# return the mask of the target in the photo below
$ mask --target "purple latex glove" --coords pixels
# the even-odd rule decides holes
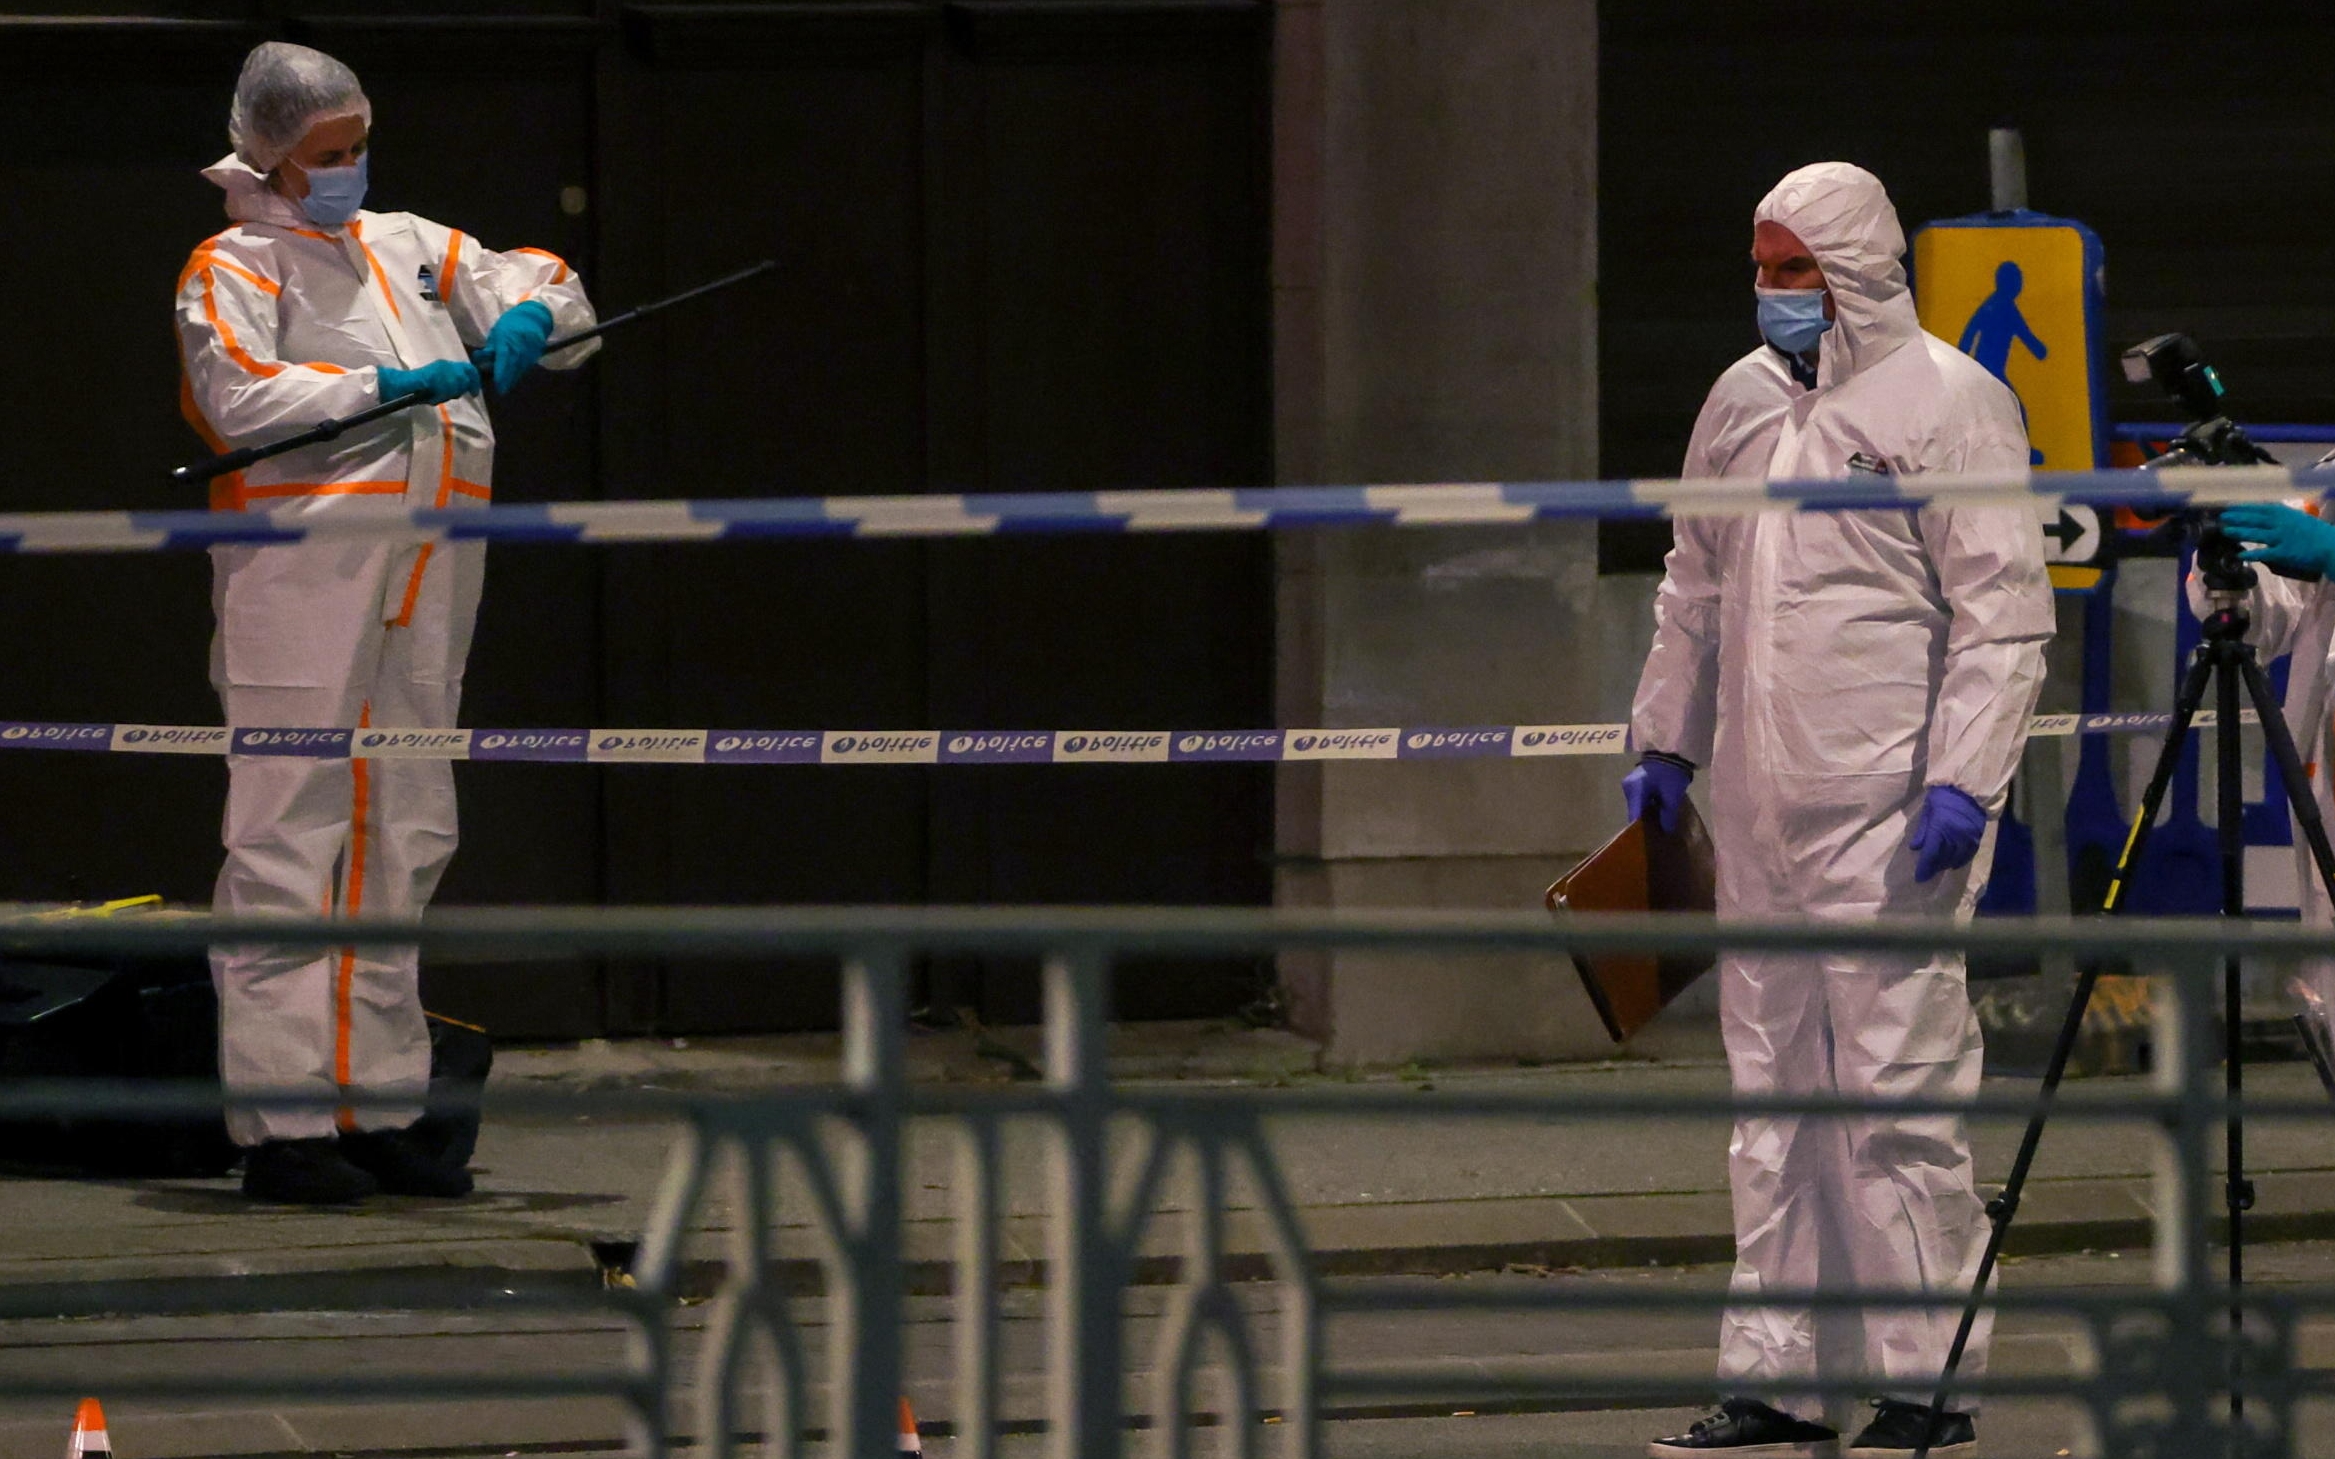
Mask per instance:
[[[1928,788],[1909,845],[1917,853],[1916,882],[1927,882],[1945,872],[1969,865],[1980,845],[1989,819],[1981,806],[1969,794],[1951,785],[1933,785]]]
[[[1676,833],[1678,808],[1685,804],[1694,769],[1690,763],[1672,756],[1649,753],[1624,778],[1622,785],[1627,810],[1632,821],[1642,820],[1651,812],[1664,833]]]

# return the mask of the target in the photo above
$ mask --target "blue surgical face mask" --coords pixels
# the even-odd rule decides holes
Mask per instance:
[[[307,170],[308,192],[300,201],[303,212],[311,220],[323,226],[338,227],[352,219],[361,208],[369,181],[369,151],[350,166]]]
[[[1763,337],[1775,347],[1795,356],[1804,354],[1816,348],[1822,335],[1832,327],[1833,321],[1825,316],[1826,291],[1822,289],[1776,290],[1755,287],[1758,323]]]

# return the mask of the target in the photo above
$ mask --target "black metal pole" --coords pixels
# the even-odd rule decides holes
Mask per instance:
[[[204,461],[174,469],[170,474],[174,482],[186,485],[198,484],[244,469],[259,462],[298,449],[336,439],[345,432],[427,402],[426,393],[416,391],[381,402],[375,406],[343,418],[327,420],[293,436],[274,442],[237,449]]]
[[[2229,1410],[2233,1424],[2233,1446],[2244,1415],[2244,1306],[2244,1213],[2253,1205],[2254,1191],[2245,1177],[2243,1125],[2239,1104],[2243,1092],[2241,959],[2233,955],[2224,958],[2225,1090],[2229,1101],[2226,1118],[2225,1208],[2228,1227],[2227,1263],[2231,1327]],[[2240,636],[2228,635],[2208,640],[2217,667],[2217,830],[2222,872],[2222,911],[2225,918],[2245,917],[2243,813],[2243,767],[2239,716],[2242,674],[2238,660],[2249,653]]]
[[[603,321],[591,328],[548,342],[542,352],[547,355],[590,341],[618,328],[640,321],[671,307],[744,282],[777,268],[776,259],[767,259],[745,269],[661,300],[637,307]]]
[[[428,401],[424,393],[414,392],[378,404],[344,418],[330,419],[282,440],[234,450],[202,462],[174,469],[170,474],[173,481],[183,485],[199,484],[295,450],[335,439],[351,429],[371,423]],[[755,278],[778,267],[775,259],[766,259],[748,268],[657,301],[627,311],[588,329],[548,342],[543,350],[546,355],[593,340],[615,329],[643,320],[674,306]]]

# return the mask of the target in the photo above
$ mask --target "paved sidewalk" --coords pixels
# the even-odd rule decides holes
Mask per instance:
[[[1318,1072],[1312,1047],[1284,1033],[1188,1023],[1123,1030],[1115,1062],[1120,1078],[1149,1086],[1282,1089],[1345,1084],[1412,1108],[1421,1118],[1392,1121],[1345,1115],[1275,1117],[1269,1128],[1318,1265],[1328,1274],[1423,1273],[1725,1261],[1732,1248],[1722,1119],[1438,1119],[1437,1103],[1452,1091],[1722,1093],[1726,1077],[1712,1037],[1686,1029],[1652,1060],[1529,1068],[1411,1069],[1349,1080]],[[645,1223],[675,1128],[657,1120],[491,1116],[479,1150],[480,1195],[464,1203],[383,1200],[345,1213],[252,1208],[228,1181],[0,1180],[11,1239],[0,1250],[0,1318],[94,1310],[258,1311],[340,1304],[353,1308],[458,1305],[525,1288],[591,1285],[600,1279],[591,1243],[635,1236]],[[2129,1126],[2087,1124],[2070,1113],[2050,1130],[2011,1250],[2032,1253],[2139,1245],[2147,1239],[2151,1142]],[[833,1077],[834,1040],[808,1037],[502,1051],[498,1087],[737,1090]],[[2263,1240],[2335,1238],[2335,1123],[2287,1121],[2249,1127],[2249,1158],[2261,1191],[2251,1230]],[[946,1291],[956,1153],[945,1131],[920,1127],[910,1138],[908,1255],[918,1291]],[[985,1034],[922,1035],[912,1044],[916,1078],[1005,1084],[1024,1077],[1037,1053],[1035,1029]],[[1006,1257],[1016,1278],[1035,1279],[1046,1246],[1039,1153],[1030,1129],[1008,1129]],[[816,1286],[818,1241],[799,1214],[779,1232],[778,1255],[798,1290]],[[690,1253],[694,1280],[710,1286],[729,1214],[718,1199],[701,1210]],[[2304,1065],[2260,1065],[2248,1071],[2250,1093],[2306,1098],[2317,1086]],[[1977,1130],[1983,1176],[1999,1182],[2020,1131],[2017,1122],[1992,1122]],[[1181,1240],[1181,1222],[1157,1220],[1145,1232],[1145,1279],[1164,1279]],[[1248,1208],[1231,1221],[1237,1266],[1265,1275],[1262,1221]],[[786,1184],[781,1209],[801,1214],[809,1208]],[[1161,1213],[1178,1210],[1181,1189],[1171,1182]],[[2000,1079],[1989,1087],[2016,1092],[2032,1083]]]
[[[506,1400],[442,1395],[419,1400],[335,1399],[322,1386],[344,1375],[609,1374],[611,1389],[628,1352],[629,1325],[609,1311],[528,1312],[506,1302],[500,1311],[276,1314],[0,1323],[0,1369],[13,1381],[100,1392],[124,1459],[287,1459],[324,1452],[345,1459],[494,1459],[621,1450],[625,1414],[612,1398]],[[1537,1275],[1485,1274],[1431,1284],[1454,1305],[1331,1313],[1321,1334],[1325,1370],[1372,1386],[1325,1397],[1323,1446],[1329,1455],[1462,1459],[1640,1459],[1648,1435],[1677,1432],[1708,1408],[1717,1356],[1713,1313],[1666,1303],[1724,1294],[1726,1266]],[[1038,1456],[1047,1409],[1045,1295],[1012,1289],[1000,1295],[1000,1414],[1010,1454]],[[955,1453],[957,1336],[949,1300],[910,1299],[902,1331],[907,1391],[935,1459]],[[1999,1317],[1989,1371],[2031,1381],[2070,1377],[2096,1368],[2098,1351],[2080,1321],[2066,1314],[2019,1308]],[[1172,1299],[1163,1288],[1136,1289],[1124,1304],[1123,1409],[1148,1427],[1164,1409],[1160,1384]],[[2040,1397],[1989,1400],[1982,1428],[1990,1454],[2044,1456],[2084,1447],[2081,1410]],[[2013,1261],[2006,1284],[2029,1293],[2097,1294],[2150,1284],[2149,1261],[2080,1256]],[[1232,1293],[1259,1364],[1258,1403],[1270,1409],[1287,1403],[1285,1288],[1247,1283]],[[677,1393],[670,1424],[685,1445],[705,1433],[689,1386],[700,1372],[714,1307],[682,1305],[669,1318]],[[54,1454],[62,1444],[70,1398],[0,1401],[0,1454]],[[804,1339],[807,1426],[824,1426],[836,1354],[824,1304],[798,1300],[788,1310]],[[2335,1253],[2321,1245],[2262,1247],[2252,1277],[2267,1291],[2326,1281]],[[2292,1360],[2322,1370],[2335,1355],[2335,1323],[2320,1315],[2298,1324]],[[212,1383],[288,1372],[303,1376],[311,1391],[273,1398],[212,1392]],[[1595,1293],[1628,1299],[1592,1310],[1480,1304],[1488,1296],[1536,1302]],[[1221,1417],[1225,1389],[1203,1380],[1186,1399],[1205,1421]],[[750,1377],[740,1423],[763,1425],[762,1384]],[[130,1399],[127,1387],[174,1381],[174,1396]],[[1342,1282],[1346,1296],[1366,1295],[1381,1279]],[[1130,1436],[1129,1455],[1148,1453],[1157,1434]],[[1518,1426],[1505,1441],[1489,1425]]]

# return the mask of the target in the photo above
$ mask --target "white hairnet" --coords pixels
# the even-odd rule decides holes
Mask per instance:
[[[243,64],[232,101],[229,125],[231,141],[237,156],[257,172],[270,172],[293,150],[317,122],[355,115],[371,125],[371,107],[355,74],[344,64],[321,51],[291,43],[270,41],[254,47]]]
[[[1834,336],[1844,348],[1846,373],[1866,368],[1920,332],[1902,261],[1907,245],[1897,213],[1878,177],[1859,167],[1841,162],[1823,162],[1797,169],[1781,180],[1756,207],[1755,222],[1777,222],[1798,237],[1819,264],[1834,298],[1838,328],[1827,335],[1823,349],[1828,359],[1834,354]],[[1838,379],[1843,372],[1829,369],[1822,371]]]

